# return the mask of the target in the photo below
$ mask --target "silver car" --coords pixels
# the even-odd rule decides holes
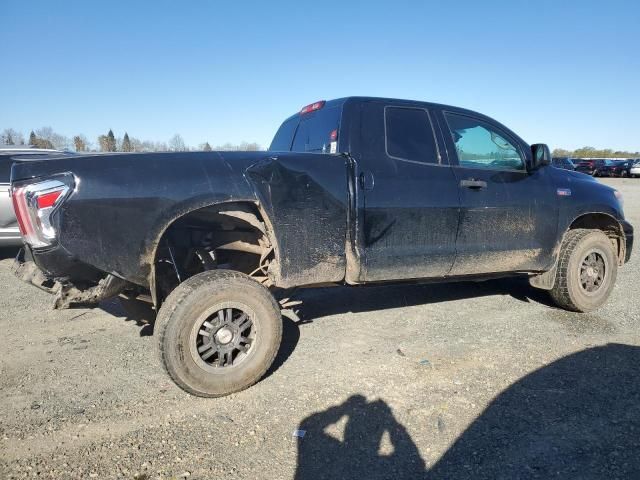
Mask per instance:
[[[9,194],[9,186],[11,166],[15,161],[25,161],[38,159],[52,155],[63,155],[66,153],[54,150],[23,147],[0,147],[0,247],[13,246],[17,246],[22,245],[22,241],[21,236]]]

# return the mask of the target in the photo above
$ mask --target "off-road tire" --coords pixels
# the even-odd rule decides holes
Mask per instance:
[[[118,297],[119,303],[127,315],[128,319],[138,322],[149,323],[154,323],[157,315],[157,313],[151,304],[142,300],[131,298],[122,295]]]
[[[254,384],[265,374],[275,358],[281,342],[282,332],[282,319],[279,306],[267,288],[240,272],[220,270],[202,272],[188,279],[177,287],[168,297],[161,307],[156,320],[155,329],[157,333],[160,359],[167,373],[178,386],[187,392],[200,397],[219,397],[243,390]],[[191,333],[199,319],[208,311],[222,305],[234,302],[245,306],[255,314],[251,320],[256,327],[257,334],[249,352],[240,364],[221,368],[219,373],[213,373],[199,365],[190,350]]]
[[[562,245],[559,257],[554,287],[550,292],[552,298],[556,305],[564,309],[577,312],[589,312],[597,309],[606,302],[614,286],[617,275],[618,262],[614,248],[609,238],[601,230],[579,229],[567,231]],[[588,256],[590,252],[598,252],[604,261],[605,267],[605,273],[601,285],[596,291],[589,293],[582,287],[580,278],[582,261]]]

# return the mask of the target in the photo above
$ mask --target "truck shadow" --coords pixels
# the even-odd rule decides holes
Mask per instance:
[[[400,284],[381,286],[363,286],[357,287],[347,286],[301,289],[294,297],[303,301],[299,313],[302,323],[309,322],[321,317],[351,312],[357,313],[428,304],[488,296],[507,295],[524,303],[536,303],[553,307],[547,292],[531,287],[526,278],[515,277],[481,282],[465,282],[422,284]]]
[[[432,479],[557,478],[640,478],[640,380],[637,373],[640,368],[640,347],[620,344],[608,344],[569,355],[527,375],[502,392],[440,458],[427,470],[417,448],[406,429],[398,423],[388,405],[382,399],[368,403],[362,396],[353,396],[342,404],[309,416],[300,423],[299,430],[305,430],[304,437],[298,439],[297,479],[315,478],[320,479],[351,478],[384,479],[425,478]],[[345,417],[343,438],[326,433]],[[386,431],[392,447],[381,453],[382,438]],[[428,438],[420,438],[423,448],[430,447]],[[412,426],[414,430],[422,428],[419,423]]]

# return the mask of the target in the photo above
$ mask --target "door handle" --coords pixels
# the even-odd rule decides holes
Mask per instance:
[[[472,178],[473,179],[465,179],[460,181],[460,186],[463,187],[473,189],[482,189],[487,188],[487,182],[482,180],[476,180]]]

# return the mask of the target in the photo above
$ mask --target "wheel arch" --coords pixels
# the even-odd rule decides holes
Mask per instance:
[[[603,231],[611,241],[615,249],[619,265],[623,265],[626,254],[626,248],[625,235],[622,224],[613,216],[609,214],[601,212],[590,212],[581,214],[574,219],[566,231],[577,229],[590,229]]]
[[[626,244],[624,231],[620,222],[612,215],[602,212],[595,211],[593,212],[583,212],[573,218],[573,219],[564,230],[555,247],[553,255],[553,263],[550,269],[543,273],[529,277],[529,283],[534,287],[546,290],[551,290],[554,286],[556,273],[561,249],[567,235],[570,231],[578,229],[587,229],[603,231],[611,241],[617,257],[619,266],[623,265],[625,261],[626,251]]]
[[[256,230],[260,230],[268,241],[273,253],[273,260],[270,270],[271,282],[276,283],[280,277],[279,249],[272,222],[263,206],[256,200],[242,199],[244,200],[224,200],[203,204],[198,204],[182,209],[167,220],[157,232],[141,262],[149,264],[148,283],[150,292],[153,303],[158,309],[162,300],[158,291],[158,281],[157,263],[162,245],[172,228],[190,218],[203,213],[224,214],[236,221],[242,222]]]

